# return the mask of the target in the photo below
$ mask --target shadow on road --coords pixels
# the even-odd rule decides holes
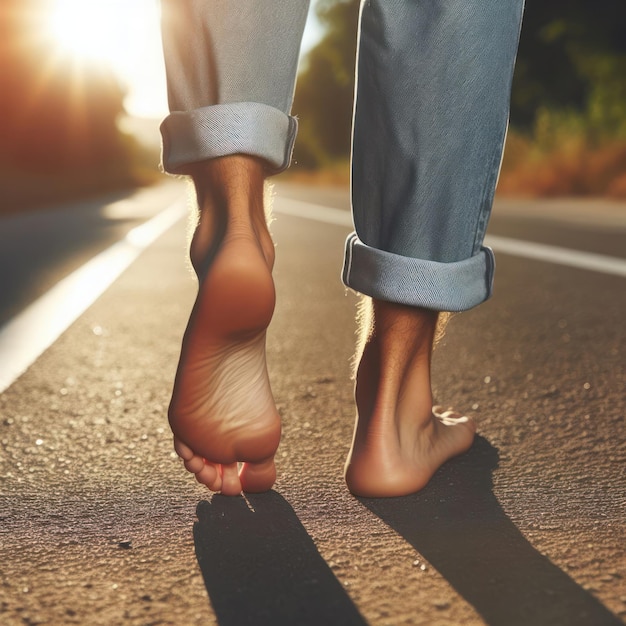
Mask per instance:
[[[243,498],[231,498],[215,495],[210,502],[202,501],[197,506],[198,522],[193,526],[196,554],[215,613],[221,626],[268,625],[280,626],[298,624],[307,625],[336,624],[362,626],[366,623],[320,554],[291,507],[278,493],[272,491],[264,494],[247,496],[249,506]]]
[[[530,544],[507,516],[493,493],[492,472],[498,466],[498,451],[482,437],[478,437],[470,453],[447,464],[433,479],[427,488],[415,495],[401,498],[375,499],[360,498],[361,502],[413,546],[477,611],[490,626],[556,626],[599,626],[621,624],[620,620]]]

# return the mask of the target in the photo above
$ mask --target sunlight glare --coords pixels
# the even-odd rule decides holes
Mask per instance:
[[[160,38],[160,9],[158,0],[48,0],[50,9],[47,25],[47,32],[59,54],[71,58],[77,65],[102,64],[110,67],[127,89],[125,105],[129,114],[142,117],[159,118],[167,114],[167,104],[164,67]],[[305,53],[318,42],[323,32],[316,17],[313,2],[310,9],[301,52]]]
[[[61,50],[81,60],[111,62],[114,58],[114,41],[116,30],[119,26],[120,19],[118,3],[95,3],[83,0],[56,0],[49,21],[50,32]]]
[[[87,66],[94,63],[108,66],[127,88],[126,107],[129,113],[142,116],[159,117],[167,111],[166,94],[159,25],[160,14],[158,0],[51,0],[47,29],[59,53],[71,58],[77,64]]]

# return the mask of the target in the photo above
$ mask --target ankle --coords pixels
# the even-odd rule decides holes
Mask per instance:
[[[242,207],[250,208],[254,205],[263,205],[264,185],[266,175],[263,161],[255,157],[236,154],[209,160],[190,165],[188,173],[192,178],[201,210],[205,208],[216,206],[237,208]]]
[[[405,338],[416,338],[429,344],[432,339],[437,322],[439,312],[422,308],[389,302],[382,300],[372,299],[372,333],[380,336],[385,340],[389,339],[393,340],[400,337]]]
[[[410,414],[417,412],[425,418],[431,415],[432,399],[430,371],[433,340],[438,316],[437,312],[375,300],[372,304],[372,321],[360,357],[356,377],[356,399],[359,410],[367,414],[393,419],[406,412]]]
[[[193,258],[201,259],[201,266],[205,266],[209,250],[216,252],[216,248],[223,240],[225,236],[249,238],[260,246],[267,263],[271,270],[274,260],[274,245],[267,225],[265,204],[266,196],[264,162],[258,158],[245,155],[231,155],[189,165],[187,172],[192,178],[196,192],[199,212],[198,221],[191,245],[192,264],[196,267]]]
[[[396,378],[402,378],[407,371],[415,367],[425,367],[429,369],[436,326],[437,326],[438,312],[420,308],[407,306],[379,300],[372,300],[372,319],[370,336],[366,343],[376,343],[381,375],[386,376],[391,375]]]

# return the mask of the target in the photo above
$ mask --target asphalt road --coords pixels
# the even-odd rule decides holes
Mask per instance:
[[[345,226],[346,192],[281,185],[272,230],[277,242],[276,278],[279,300],[268,346],[273,391],[285,423],[278,455],[279,476],[274,492],[246,499],[211,497],[173,459],[165,415],[181,336],[194,295],[194,281],[184,259],[185,219],[166,231],[0,397],[0,624],[222,624],[363,624],[396,626],[401,624],[586,625],[622,624],[626,619],[626,513],[625,354],[626,283],[623,276],[498,253],[495,296],[481,307],[454,317],[434,358],[436,400],[476,415],[480,433],[471,452],[445,465],[421,494],[397,499],[356,499],[345,490],[341,474],[353,423],[350,371],[355,299],[339,282]],[[63,278],[185,193],[180,182],[128,196],[0,220],[0,324],[8,322]],[[621,258],[626,257],[626,207],[603,202],[499,202],[489,234]],[[311,204],[334,208],[323,220],[311,219]]]

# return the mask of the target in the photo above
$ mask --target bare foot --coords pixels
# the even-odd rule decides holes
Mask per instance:
[[[275,291],[271,273],[274,260],[274,247],[266,225],[263,204],[263,176],[261,163],[252,158],[236,156],[209,162],[203,170],[194,174],[200,207],[200,218],[191,245],[191,259],[199,280],[199,290],[184,337],[169,413],[176,451],[199,482],[225,495],[237,495],[242,491],[258,492],[270,489],[275,481],[274,455],[280,441],[281,425],[269,384],[265,356],[265,335],[275,306]]]
[[[437,313],[374,300],[372,333],[366,339],[357,373],[356,396],[357,418],[352,446],[346,464],[346,481],[351,492],[364,497],[385,497],[406,495],[422,489],[442,464],[471,447],[475,431],[474,421],[452,411],[444,411],[439,407],[433,407],[430,380],[430,364],[433,341],[437,320]]]

